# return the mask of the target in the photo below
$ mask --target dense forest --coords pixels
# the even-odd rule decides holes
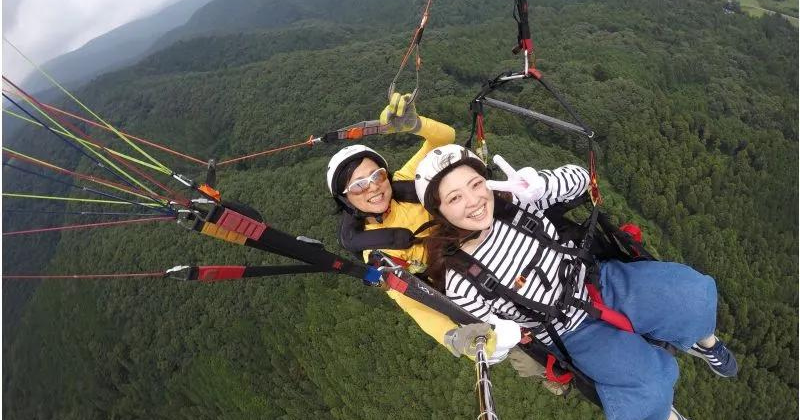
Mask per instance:
[[[719,288],[718,331],[737,355],[741,371],[736,379],[717,378],[701,360],[682,355],[674,405],[692,419],[786,419],[798,417],[798,187],[798,31],[781,17],[725,14],[719,1],[530,1],[537,65],[595,130],[604,207],[617,222],[634,221],[644,228],[646,244],[662,259],[685,262],[715,277]],[[427,336],[381,292],[349,278],[325,275],[275,277],[208,285],[171,279],[3,281],[3,414],[14,419],[200,418],[443,419],[475,417],[472,362],[454,358]],[[100,77],[75,94],[116,127],[198,157],[226,159],[299,141],[355,122],[376,118],[422,5],[422,1],[320,0],[284,1],[214,0],[177,32],[196,35],[212,18],[215,32],[179,40],[132,66]],[[180,264],[268,264],[285,260],[205,237],[169,223],[3,237],[3,272],[60,274],[159,271]],[[419,113],[453,125],[461,142],[469,136],[468,104],[485,80],[522,64],[510,51],[517,39],[511,1],[436,0],[422,46]],[[329,144],[241,162],[217,171],[223,198],[249,204],[277,229],[321,240],[328,249],[345,254],[335,242],[336,217],[323,180],[328,157],[343,144]],[[514,164],[546,168],[586,161],[587,143],[495,109],[485,115],[490,150]],[[491,368],[495,401],[501,418],[602,419],[602,412],[575,393],[558,399],[502,363]],[[6,197],[3,201],[4,231],[101,220],[40,212],[48,210],[100,210],[98,205],[29,202]],[[33,126],[3,140],[5,146],[87,173],[103,174],[52,135]],[[84,193],[4,166],[2,191],[90,197]],[[496,98],[566,118],[562,109],[534,83],[509,84]],[[418,148],[418,137],[395,134],[367,140],[397,168]],[[172,169],[201,180],[205,168],[153,151]],[[123,146],[102,130],[80,127],[122,150]],[[406,72],[400,88],[413,89],[413,72]],[[66,99],[60,105],[82,112]]]

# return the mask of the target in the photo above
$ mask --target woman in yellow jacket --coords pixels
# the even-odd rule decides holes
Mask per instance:
[[[455,138],[455,131],[452,127],[434,120],[418,116],[413,104],[407,104],[410,96],[395,93],[381,115],[380,121],[388,133],[410,132],[423,137],[424,141],[418,152],[390,177],[386,160],[371,148],[361,145],[347,146],[331,157],[327,170],[327,183],[329,190],[337,204],[345,213],[342,217],[356,219],[359,228],[367,232],[380,229],[384,232],[393,232],[400,244],[381,249],[386,254],[403,260],[416,267],[425,267],[425,249],[420,241],[414,241],[411,233],[433,219],[418,202],[406,202],[399,200],[392,188],[405,188],[403,181],[408,181],[409,195],[413,196],[413,182],[417,165],[427,153],[437,147],[452,143]],[[447,317],[393,290],[388,290],[388,294],[430,336],[453,351],[452,346],[445,343],[445,334],[459,327]],[[383,248],[379,245],[373,248],[362,246],[358,247],[367,262],[370,250]],[[345,248],[355,250],[346,244],[342,243]],[[417,235],[423,238],[426,233],[422,232]],[[342,234],[349,235],[340,231],[340,244]]]

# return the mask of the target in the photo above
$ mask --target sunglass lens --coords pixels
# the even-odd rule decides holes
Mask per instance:
[[[355,182],[350,186],[349,191],[354,194],[359,194],[363,192],[369,187],[370,181],[369,179],[362,179]]]
[[[372,178],[375,183],[380,183],[384,182],[387,178],[387,174],[385,170],[384,169],[380,169],[374,173],[371,178]]]

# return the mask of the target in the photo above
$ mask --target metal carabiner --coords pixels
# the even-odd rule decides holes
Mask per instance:
[[[191,272],[191,266],[181,265],[180,266],[176,266],[169,269],[165,271],[165,277],[173,278],[177,280],[188,281],[190,280]]]

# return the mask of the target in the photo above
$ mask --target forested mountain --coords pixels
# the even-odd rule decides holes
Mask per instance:
[[[227,1],[213,1],[196,12],[186,24],[167,33],[156,45],[161,46],[168,46],[178,41],[191,39],[199,36],[226,35],[282,28],[307,20],[320,20],[332,24],[340,24],[376,27],[384,33],[400,33],[403,29],[418,23],[420,10],[423,5],[419,2],[401,1],[376,2],[368,0],[300,0],[289,2],[282,0],[229,0]],[[452,13],[437,17],[440,25],[451,23],[459,23],[464,24],[478,22],[488,17],[497,16],[501,10],[506,14],[511,8],[498,8],[490,3],[464,2],[444,0],[441,7],[447,7]],[[324,38],[324,34],[309,31],[306,36]]]
[[[675,405],[695,419],[785,419],[797,417],[798,199],[798,39],[796,30],[781,18],[723,14],[720,4],[701,1],[585,1],[531,1],[531,24],[537,48],[537,65],[596,130],[605,209],[618,221],[635,221],[644,227],[646,243],[663,259],[682,261],[716,277],[720,296],[718,329],[740,360],[739,378],[717,379],[700,360],[681,355]],[[474,417],[474,372],[469,360],[457,360],[431,340],[381,292],[344,277],[305,274],[208,285],[165,279],[43,281],[24,307],[21,282],[4,281],[4,307],[11,302],[20,322],[4,329],[3,414],[11,418],[202,418],[445,419]],[[76,93],[87,104],[122,129],[201,158],[229,158],[288,144],[378,115],[384,105],[386,90],[416,21],[422,2],[213,1],[200,10],[186,27],[221,26],[215,34],[174,43],[133,66],[101,77]],[[157,271],[180,264],[263,264],[282,260],[200,236],[169,223],[3,238],[3,273],[116,273]],[[435,2],[422,47],[420,113],[455,126],[461,142],[469,135],[468,104],[484,80],[521,64],[509,51],[517,39],[510,1],[442,1]],[[219,169],[218,178],[223,197],[252,205],[276,228],[318,239],[335,251],[335,217],[324,184],[325,163],[341,144],[297,149]],[[485,118],[490,149],[517,164],[541,168],[586,161],[586,143],[491,109]],[[603,413],[575,394],[557,399],[503,363],[491,369],[500,418],[600,419]],[[87,163],[39,128],[19,134],[20,150],[90,173]],[[9,207],[30,208],[23,200],[3,199],[5,230],[86,222],[86,217],[5,212]],[[564,114],[533,82],[510,85],[497,98],[556,115]],[[366,141],[398,168],[419,144],[414,135],[394,135]],[[4,169],[3,191],[57,190],[43,181]],[[202,180],[204,168],[153,151],[174,170]],[[46,265],[34,263],[49,243],[56,246]],[[410,71],[400,84],[403,89],[414,87]],[[66,209],[99,209],[78,202]],[[61,186],[61,194],[86,195]],[[90,134],[116,142],[97,129]]]

